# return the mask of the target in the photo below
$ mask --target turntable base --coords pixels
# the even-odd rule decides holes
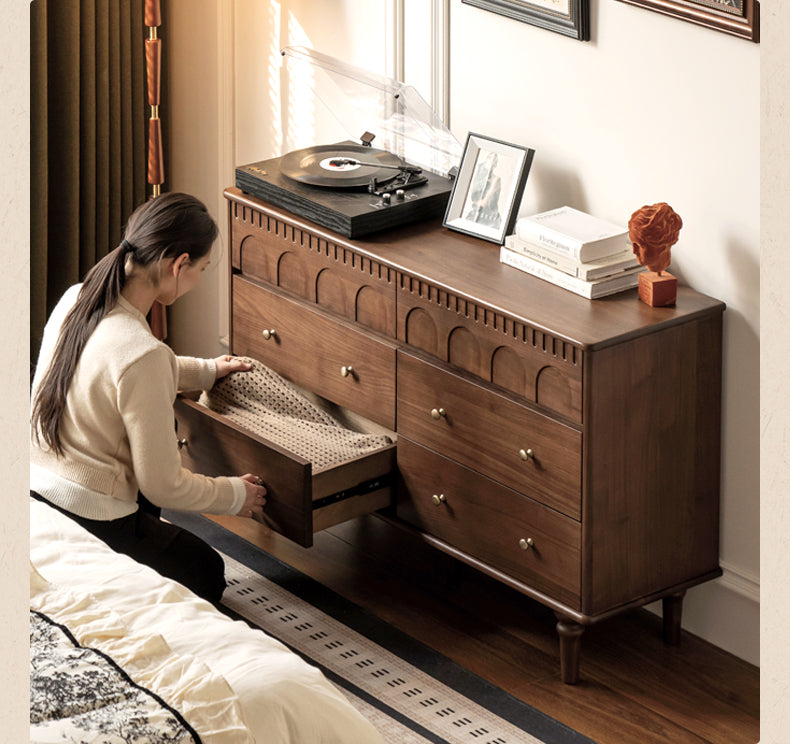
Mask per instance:
[[[444,214],[452,187],[452,180],[424,171],[421,175],[426,177],[425,183],[405,190],[400,194],[378,195],[369,193],[364,186],[352,190],[343,182],[336,188],[299,181],[284,175],[283,160],[287,164],[294,159],[288,155],[237,167],[235,173],[235,185],[243,191],[346,236],[354,238],[420,220],[439,217]],[[344,142],[336,145],[339,152],[343,152],[356,143]]]

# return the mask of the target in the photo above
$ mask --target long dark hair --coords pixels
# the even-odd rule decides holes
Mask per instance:
[[[147,271],[152,280],[158,284],[158,275],[154,269],[160,261],[187,253],[192,261],[199,260],[210,251],[218,235],[217,225],[202,202],[186,193],[168,192],[146,202],[135,210],[129,218],[121,244],[98,262],[86,275],[74,305],[65,317],[51,361],[38,387],[32,409],[33,432],[37,442],[43,441],[58,455],[63,455],[60,428],[68,391],[78,362],[88,340],[102,318],[114,308],[126,283],[127,266]]]

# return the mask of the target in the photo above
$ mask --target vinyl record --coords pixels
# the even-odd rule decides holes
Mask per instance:
[[[394,172],[391,168],[382,168],[377,165],[399,166],[403,163],[399,158],[388,152],[354,144],[314,146],[286,153],[280,160],[280,169],[282,174],[299,182],[321,187],[354,189],[367,186],[373,177],[384,179],[391,177]],[[334,159],[349,159],[359,161],[367,164],[331,164]]]

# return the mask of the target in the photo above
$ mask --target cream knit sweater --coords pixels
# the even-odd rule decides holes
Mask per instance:
[[[138,489],[153,503],[162,507],[219,514],[237,514],[245,500],[245,483],[238,477],[209,478],[189,471],[181,466],[175,430],[173,405],[177,391],[209,389],[216,379],[216,366],[212,360],[176,356],[168,346],[154,338],[144,316],[122,297],[114,309],[103,318],[86,344],[69,389],[60,435],[65,455],[58,457],[43,444],[31,439],[31,489],[63,508],[82,517],[103,520],[117,519],[136,511]],[[66,291],[46,325],[32,392],[33,396],[50,361],[63,320],[76,299],[80,284]]]

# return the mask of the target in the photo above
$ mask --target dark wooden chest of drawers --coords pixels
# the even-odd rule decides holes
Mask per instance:
[[[397,434],[396,456],[390,460],[390,485],[337,515],[286,534],[308,545],[313,529],[384,506],[382,516],[420,533],[428,542],[551,607],[557,614],[565,682],[577,679],[580,634],[584,627],[621,611],[663,598],[667,641],[678,639],[682,596],[688,588],[719,575],[718,552],[722,333],[723,303],[682,287],[675,308],[652,308],[638,301],[635,290],[592,302],[499,263],[497,246],[425,222],[353,242],[233,189],[228,189],[231,278],[231,352],[255,357],[295,383]],[[343,469],[367,482],[385,474],[387,458],[381,454],[374,466],[368,461]],[[291,489],[292,471],[267,471],[273,499]],[[185,453],[191,467],[205,470],[202,459]],[[302,517],[309,520],[309,495]]]

